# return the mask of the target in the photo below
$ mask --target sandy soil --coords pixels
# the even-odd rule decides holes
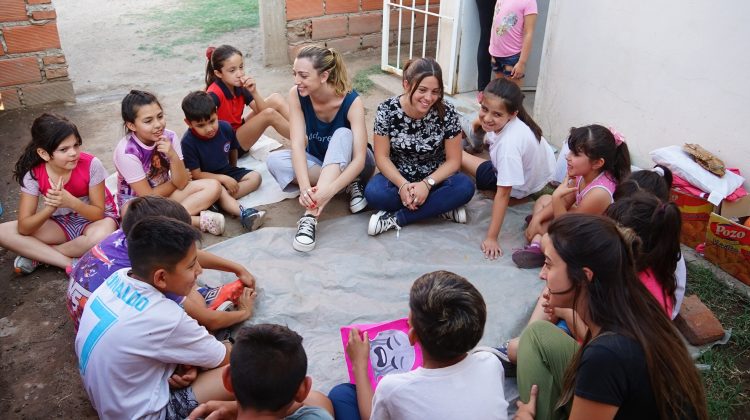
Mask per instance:
[[[12,179],[12,170],[20,149],[29,139],[28,130],[34,118],[45,110],[63,113],[78,125],[84,140],[84,150],[99,157],[110,172],[114,170],[111,157],[112,148],[123,133],[119,112],[119,101],[130,88],[148,89],[157,93],[166,112],[168,127],[180,134],[185,130],[179,103],[188,91],[202,88],[205,49],[209,42],[197,42],[179,45],[166,55],[145,47],[156,42],[153,30],[160,22],[143,18],[157,9],[165,20],[179,3],[175,0],[120,0],[103,2],[92,0],[55,0],[60,35],[77,95],[77,104],[41,107],[22,111],[9,111],[0,114],[0,181],[0,195],[5,212],[0,221],[15,220],[19,186]],[[0,350],[0,411],[4,418],[54,418],[79,419],[96,418],[81,383],[73,347],[73,328],[66,311],[64,298],[67,282],[63,270],[41,267],[30,276],[19,277],[12,274],[13,253],[0,249]],[[287,92],[292,83],[289,66],[263,69],[259,30],[245,29],[211,39],[210,45],[229,43],[244,51],[249,72],[258,76],[260,90],[266,95],[275,92]],[[294,199],[266,206],[269,211],[265,226],[293,226],[302,211]],[[347,57],[350,74],[378,63],[376,54]],[[375,107],[389,94],[377,90],[364,97],[370,131]],[[238,221],[228,220],[228,232],[221,239],[208,235],[203,238],[205,246],[242,233]],[[349,214],[345,200],[338,196],[327,210],[329,218]]]

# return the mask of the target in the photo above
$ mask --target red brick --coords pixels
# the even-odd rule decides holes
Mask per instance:
[[[679,314],[674,321],[677,327],[680,331],[691,344],[698,346],[713,342],[724,337],[725,333],[721,324],[711,311],[704,305],[696,295],[692,295],[684,298]]]
[[[35,57],[22,57],[24,58],[9,59],[0,61],[0,86],[10,86],[25,83],[37,82],[42,80],[38,62]]]
[[[325,43],[327,47],[332,48],[341,53],[357,51],[360,47],[361,41],[359,36],[353,36],[344,38],[329,40]]]
[[[353,15],[349,17],[349,33],[353,35],[379,33],[382,29],[382,13],[376,13]]]
[[[7,46],[7,53],[35,52],[53,48],[60,48],[60,42],[56,24],[52,23],[41,25],[20,26],[10,27],[6,27],[3,31]]]
[[[46,65],[55,64],[65,64],[66,60],[64,55],[52,55],[48,56],[44,56],[43,59],[43,63],[46,67]]]
[[[67,67],[58,67],[54,68],[45,68],[45,74],[47,79],[54,79],[68,76],[68,72]]]
[[[28,0],[28,4],[47,4],[51,3],[51,0]]]
[[[348,13],[355,12],[359,11],[359,0],[326,0],[325,5],[325,14],[331,14]]]
[[[54,10],[38,10],[32,12],[32,18],[35,20],[44,20],[55,19],[56,17],[56,11]]]
[[[380,48],[382,45],[382,34],[369,34],[362,36],[362,48]]]
[[[24,0],[0,0],[0,22],[25,21],[29,18],[27,16],[26,5]]]
[[[286,13],[287,21],[292,20],[311,17],[321,16],[324,14],[323,1],[321,0],[287,0],[286,5]]]
[[[1,103],[3,104],[5,110],[20,108],[21,106],[20,98],[16,89],[9,89],[7,90],[0,90]]]
[[[341,37],[347,35],[347,26],[348,16],[327,16],[325,17],[312,20],[312,40],[319,40]]]
[[[382,12],[383,6],[383,0],[362,0],[362,10],[364,11],[381,10]]]
[[[55,102],[75,102],[75,97],[71,81],[62,81],[60,82],[46,83],[21,87],[23,104],[26,106],[31,106]]]

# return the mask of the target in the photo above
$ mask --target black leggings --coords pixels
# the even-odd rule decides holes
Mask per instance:
[[[477,87],[479,91],[483,91],[486,86],[490,81],[492,72],[491,60],[491,56],[488,52],[494,14],[495,0],[475,0],[479,13],[480,35],[477,51]]]

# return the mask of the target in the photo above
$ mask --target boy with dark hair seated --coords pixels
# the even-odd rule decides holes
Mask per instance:
[[[70,272],[67,294],[67,306],[76,331],[84,308],[91,293],[95,290],[117,270],[132,266],[128,256],[128,244],[125,238],[135,223],[148,216],[161,215],[190,224],[190,216],[184,206],[174,200],[157,196],[144,196],[131,199],[121,227],[84,254]],[[198,249],[198,260],[203,268],[213,269],[233,273],[238,277],[239,281],[216,288],[204,288],[193,290],[187,297],[165,293],[166,297],[183,306],[186,312],[209,330],[213,331],[231,326],[248,319],[252,314],[256,294],[254,290],[255,280],[251,273],[242,265]],[[231,303],[236,302],[236,311],[210,310],[206,304],[214,306],[227,301]]]
[[[165,297],[166,292],[183,297],[191,292],[202,269],[197,259],[197,242],[201,237],[201,233],[186,223],[162,216],[151,216],[142,219],[133,226],[128,236],[128,254],[132,267],[118,270],[92,293],[84,310],[75,342],[81,377],[92,404],[101,418],[123,418],[184,419],[199,403],[214,399],[229,400],[233,398],[222,386],[221,371],[216,368],[229,362],[231,344],[219,342],[184,311],[176,302]],[[210,370],[198,373],[196,367]]]
[[[185,122],[189,128],[182,137],[181,144],[185,166],[190,172],[193,179],[215,178],[223,187],[218,203],[222,209],[232,215],[240,218],[242,226],[251,231],[261,225],[265,211],[242,207],[236,200],[256,190],[260,186],[262,179],[260,174],[249,169],[236,166],[239,150],[243,152],[230,123],[218,120],[216,103],[206,91],[195,91],[188,94],[182,101],[182,108],[185,115]]]
[[[324,395],[311,390],[312,380],[307,374],[307,358],[302,343],[302,337],[285,326],[270,324],[262,324],[242,328],[235,339],[230,365],[224,371],[223,375],[225,387],[236,396],[236,402],[223,402],[213,401],[202,405],[191,414],[190,419],[196,419],[205,416],[209,418],[246,420],[251,419],[324,420],[332,420],[332,408],[330,402]]]
[[[468,353],[477,345],[483,334],[487,314],[485,302],[477,289],[463,277],[447,271],[437,271],[420,276],[412,285],[409,301],[409,339],[412,344],[419,343],[422,349],[423,366],[407,373],[396,373],[384,376],[373,394],[367,374],[368,369],[370,344],[366,332],[362,338],[356,329],[352,329],[346,351],[352,362],[357,386],[341,384],[333,388],[329,394],[337,419],[502,419],[507,419],[507,403],[503,390],[504,372],[501,362],[494,354],[487,352]]]

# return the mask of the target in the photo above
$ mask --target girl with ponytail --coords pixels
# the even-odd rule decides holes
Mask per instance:
[[[352,88],[341,54],[332,49],[315,46],[306,46],[299,51],[293,65],[295,84],[289,91],[291,150],[282,150],[270,154],[267,161],[268,169],[284,191],[300,190],[299,202],[305,211],[298,222],[298,230],[292,243],[294,249],[303,252],[311,251],[316,245],[316,227],[318,219],[333,196],[344,189],[349,193],[349,210],[355,214],[368,206],[363,194],[363,185],[372,175],[375,166],[373,154],[368,148],[363,102]]]
[[[462,170],[476,178],[477,188],[481,190],[496,190],[493,206],[491,222],[486,236],[481,243],[481,249],[487,259],[495,259],[503,255],[498,239],[510,198],[521,199],[544,188],[551,178],[555,163],[553,150],[542,136],[542,130],[526,111],[523,106],[523,95],[518,85],[503,77],[491,81],[481,95],[479,117],[473,124],[481,126],[486,133],[485,140],[489,145],[490,160],[486,160],[463,151],[462,156]]]

